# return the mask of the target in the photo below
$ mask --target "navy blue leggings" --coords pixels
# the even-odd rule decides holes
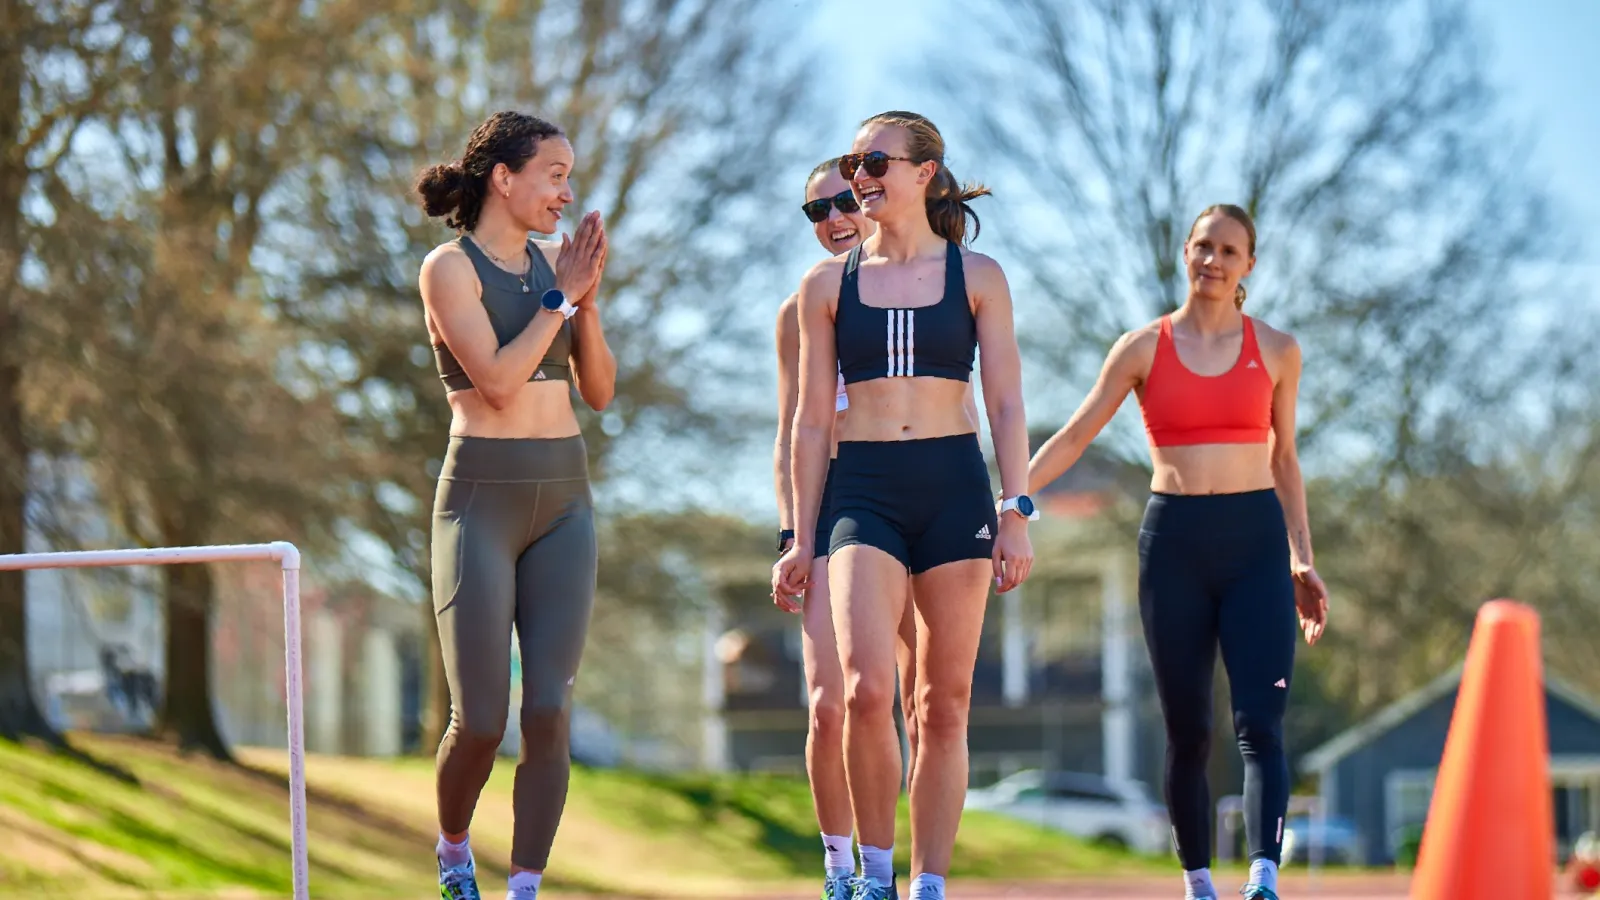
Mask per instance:
[[[1211,730],[1214,662],[1218,645],[1228,674],[1236,738],[1243,757],[1246,839],[1250,858],[1280,862],[1283,823],[1289,795],[1289,775],[1281,729],[1292,677],[1298,630],[1284,516],[1274,490],[1208,495],[1152,494],[1139,533],[1139,595],[1142,624],[1167,732],[1165,794],[1178,853],[1185,870],[1208,867],[1211,856],[1211,812],[1206,770]]]

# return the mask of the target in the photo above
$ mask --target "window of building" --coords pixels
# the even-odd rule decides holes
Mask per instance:
[[[1410,770],[1391,772],[1386,781],[1386,807],[1385,837],[1390,854],[1394,854],[1409,830],[1423,826],[1431,804],[1435,776],[1435,770]]]

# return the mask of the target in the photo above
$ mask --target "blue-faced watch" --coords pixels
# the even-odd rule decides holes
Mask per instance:
[[[1003,500],[999,506],[998,512],[1002,514],[1008,511],[1014,511],[1026,519],[1031,521],[1039,519],[1039,513],[1034,503],[1028,495],[1017,495],[1019,496]]]
[[[544,310],[561,313],[564,318],[570,319],[578,309],[568,301],[563,292],[555,287],[546,291],[541,297],[541,305]]]

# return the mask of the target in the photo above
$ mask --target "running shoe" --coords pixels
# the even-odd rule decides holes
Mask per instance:
[[[439,887],[441,900],[481,900],[478,886],[475,879],[474,864],[468,863],[448,868],[440,864]]]
[[[853,874],[846,874],[826,878],[820,900],[853,900],[857,876]]]
[[[899,900],[897,889],[897,877],[892,880],[887,886],[871,878],[862,876],[855,879],[854,892],[850,900]]]
[[[1240,893],[1244,896],[1245,900],[1281,900],[1274,891],[1262,885],[1254,884],[1246,884],[1240,889]]]

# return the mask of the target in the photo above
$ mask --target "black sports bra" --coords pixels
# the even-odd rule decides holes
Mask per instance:
[[[968,300],[960,247],[951,241],[947,250],[943,296],[936,304],[914,308],[879,308],[862,304],[858,284],[861,244],[850,251],[843,274],[835,319],[836,351],[843,380],[846,384],[875,378],[929,376],[968,382],[973,365],[977,343],[975,319]]]

